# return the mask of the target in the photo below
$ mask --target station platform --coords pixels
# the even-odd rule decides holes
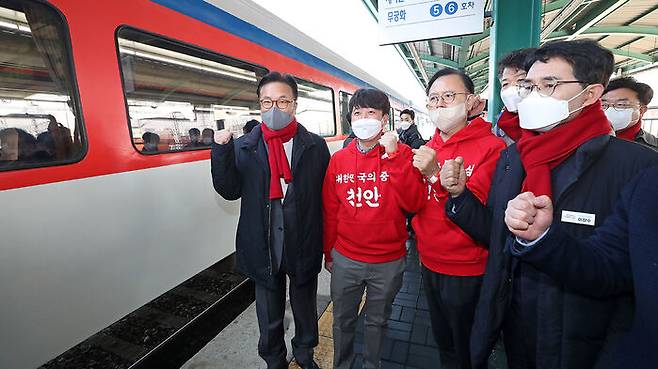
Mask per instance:
[[[420,272],[420,266],[414,242],[408,240],[407,264],[401,289],[394,301],[383,348],[382,369],[440,369],[438,349],[432,335],[428,308]],[[258,329],[254,303],[195,356],[184,365],[181,369],[240,368],[251,368],[266,369],[265,363],[257,356]],[[333,369],[332,308],[329,295],[330,274],[324,270],[319,275],[318,287],[319,343],[315,351],[315,360],[322,369]],[[364,317],[362,312],[359,317],[355,342],[355,349],[357,356],[352,369],[362,369],[362,360]],[[291,311],[288,307],[285,318],[286,340],[289,356],[291,352],[290,340],[294,333],[294,324]],[[507,368],[502,354],[498,349],[493,352],[489,367],[496,369]],[[299,369],[297,365],[292,361],[289,369]]]

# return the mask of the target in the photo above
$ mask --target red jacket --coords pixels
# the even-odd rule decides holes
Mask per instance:
[[[457,276],[475,276],[484,274],[488,253],[487,247],[476,242],[449,219],[445,213],[445,204],[449,195],[441,186],[439,181],[429,187],[428,201],[413,219],[412,224],[417,236],[417,246],[421,261],[426,268],[438,273]],[[466,186],[482,203],[486,203],[495,167],[501,151],[506,147],[505,142],[491,133],[491,125],[481,119],[476,119],[443,143],[438,130],[427,145],[437,152],[437,161],[441,164],[447,160],[462,156],[467,177]]]
[[[426,202],[427,192],[420,173],[412,167],[412,153],[410,148],[403,144],[398,144],[398,151],[390,156],[385,155],[383,147],[377,147],[364,155],[356,147],[357,140],[353,140],[347,147],[335,153],[329,163],[323,186],[324,250],[326,261],[332,261],[330,253],[334,247],[343,255],[351,259],[363,262],[378,263],[393,261],[405,255],[407,235],[405,210],[411,212],[418,209]]]

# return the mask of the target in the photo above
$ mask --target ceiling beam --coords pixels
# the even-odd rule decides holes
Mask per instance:
[[[407,45],[407,46],[410,51],[413,58],[416,63],[420,73],[422,77],[426,84],[429,80],[428,74],[417,50],[414,43],[410,41]]]
[[[441,65],[445,67],[455,68],[459,68],[459,67],[458,63],[452,60],[447,59],[438,57],[433,55],[421,54],[420,53],[420,58],[423,60]]]
[[[624,23],[623,26],[627,26],[631,25],[635,22],[641,20],[641,19],[657,10],[658,10],[658,5],[655,5]],[[638,37],[636,40],[624,43],[621,45],[619,45],[615,48],[621,48],[641,38],[642,37]],[[599,42],[606,38],[607,36],[604,36],[600,37]]]
[[[471,44],[472,37],[470,36],[463,36],[462,39],[463,44],[462,45],[459,50],[457,61],[460,69],[464,69],[467,58],[468,58]]]
[[[592,27],[606,17],[611,13],[629,1],[630,0],[600,0],[593,9],[587,11],[583,17],[575,22],[570,28],[573,30],[567,39],[569,42],[588,29]]]
[[[557,10],[561,9],[568,4],[571,0],[557,0],[552,2],[545,5],[544,8],[544,14]]]
[[[479,54],[465,61],[465,67],[467,67],[478,62],[488,58],[489,57],[489,53],[488,52],[484,52],[484,53]]]
[[[616,35],[641,36],[652,37],[658,37],[658,27],[646,26],[594,26],[580,33],[581,36],[587,35],[589,36],[596,35],[605,36],[613,34]],[[547,41],[567,38],[573,34],[564,30],[563,30],[559,31],[553,32],[544,40]]]
[[[652,63],[656,61],[656,58],[650,55],[643,54],[621,49],[609,49],[614,55],[627,57],[643,62],[648,63]]]
[[[564,23],[568,21],[571,16],[576,13],[576,11],[588,0],[573,0],[560,9],[559,14],[554,18],[549,23],[544,26],[540,35],[540,40],[543,40],[556,30],[560,28]]]
[[[442,38],[436,39],[436,40],[446,44],[458,47],[460,47],[462,46],[462,42],[461,37],[445,37],[447,38]]]
[[[643,39],[643,36],[637,36],[639,37],[632,38],[632,39],[621,44],[616,46],[615,48],[617,49],[621,49],[635,42]]]
[[[468,69],[468,73],[477,73],[483,70],[487,70],[489,66],[488,63],[482,63],[482,64],[469,70]]]

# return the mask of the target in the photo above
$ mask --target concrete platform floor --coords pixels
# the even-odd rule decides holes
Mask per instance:
[[[408,244],[409,250],[403,285],[394,302],[392,314],[388,322],[388,330],[385,339],[382,360],[382,369],[440,369],[439,354],[430,329],[430,319],[420,271],[420,266],[414,244],[411,240]],[[240,368],[267,369],[264,363],[257,354],[258,330],[254,303],[194,357],[185,364],[181,369]],[[315,351],[316,361],[322,369],[329,369],[333,368],[332,310],[329,293],[330,274],[323,270],[320,274],[318,284],[319,344]],[[357,356],[352,369],[362,369],[362,364],[363,335],[364,319],[361,313],[357,326],[357,335],[355,346]],[[498,346],[490,358],[489,369],[502,369],[507,367],[502,349]],[[290,360],[291,352],[290,340],[294,333],[294,324],[289,306],[285,317],[286,343]],[[299,369],[294,361],[289,368]]]

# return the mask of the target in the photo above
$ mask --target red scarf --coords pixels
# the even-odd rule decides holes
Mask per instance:
[[[295,118],[292,122],[282,129],[274,131],[268,128],[265,124],[260,124],[265,142],[268,146],[268,159],[271,173],[270,182],[270,189],[269,196],[270,200],[283,198],[283,193],[280,179],[283,178],[287,184],[292,181],[292,174],[290,166],[284,150],[283,143],[287,142],[294,137],[297,132],[298,124]]]
[[[640,118],[637,123],[631,126],[615,132],[616,137],[626,140],[631,141],[635,141],[636,138],[641,129],[641,122],[642,122],[641,118]]]
[[[502,129],[506,135],[516,142],[521,138],[522,133],[522,129],[520,128],[519,117],[517,113],[512,113],[506,110],[503,110],[502,114],[501,114],[497,123],[498,127]]]
[[[560,125],[545,133],[538,133],[524,129],[521,138],[517,144],[523,166],[526,172],[526,177],[523,183],[523,191],[533,192],[536,196],[547,195],[552,198],[551,177],[551,170],[564,161],[583,144],[592,138],[610,133],[610,125],[601,107],[600,101],[584,108],[578,116],[569,122]]]

